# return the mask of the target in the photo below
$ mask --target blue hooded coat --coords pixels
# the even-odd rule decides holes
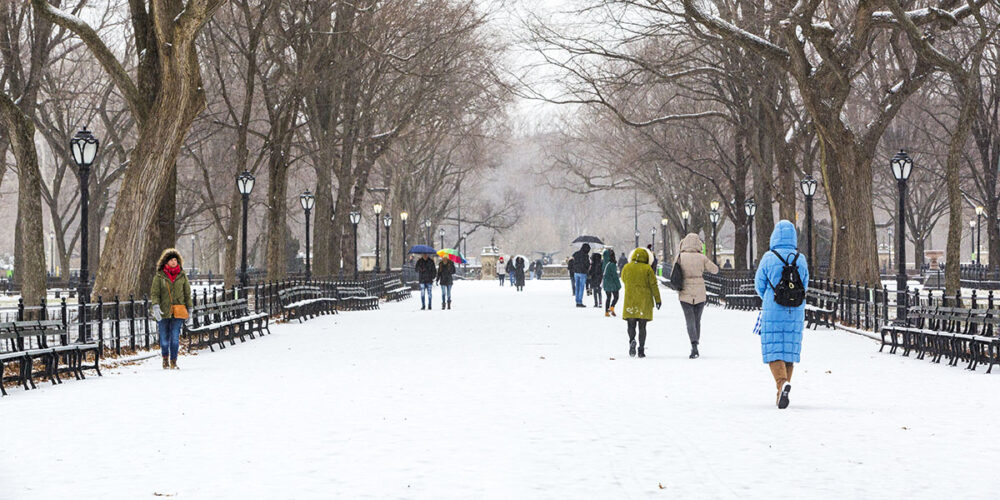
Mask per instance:
[[[777,360],[796,363],[800,361],[801,344],[805,317],[805,304],[795,308],[778,305],[774,300],[774,288],[781,279],[782,270],[784,265],[775,253],[790,263],[797,253],[797,234],[794,225],[786,220],[780,220],[773,231],[770,240],[770,251],[762,256],[755,276],[755,287],[758,294],[762,299],[761,326],[760,331],[763,360],[765,364]],[[808,290],[809,280],[808,266],[805,255],[799,254],[797,261],[797,267],[803,284]]]

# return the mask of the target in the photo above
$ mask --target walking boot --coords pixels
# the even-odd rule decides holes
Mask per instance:
[[[425,310],[426,308],[425,302],[422,298],[421,305],[421,310]]]
[[[428,305],[427,309],[430,310],[432,310],[432,301],[428,301]]]
[[[689,358],[690,359],[697,359],[700,355],[698,349],[698,342],[692,342],[691,345],[691,352]]]
[[[444,301],[442,301],[441,309],[443,310],[447,309],[447,303]]]
[[[447,309],[450,310],[452,309],[451,304],[453,303],[449,300],[447,304]]]
[[[637,356],[640,358],[645,358],[644,347],[639,347],[638,350]]]
[[[164,369],[168,369],[170,368],[169,361],[169,357],[167,356],[162,356],[162,368]]]
[[[631,357],[635,357],[636,355],[636,348],[637,344],[635,340],[631,340],[630,342],[629,355]]]
[[[615,308],[612,306],[610,309],[610,313],[612,317],[616,317]]]
[[[606,310],[605,313],[605,317],[610,317],[611,313],[610,315],[610,310]]]
[[[176,370],[180,368],[177,366],[177,362],[176,358],[172,358],[170,361],[170,368]]]

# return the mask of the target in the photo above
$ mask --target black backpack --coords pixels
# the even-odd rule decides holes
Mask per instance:
[[[777,285],[772,285],[768,282],[771,286],[774,292],[774,299],[777,304],[787,307],[798,307],[805,301],[806,291],[802,283],[796,264],[800,254],[796,253],[795,257],[789,263],[776,252],[772,251],[783,264],[781,278]]]

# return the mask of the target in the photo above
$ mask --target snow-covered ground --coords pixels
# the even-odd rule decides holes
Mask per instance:
[[[877,352],[877,342],[840,331],[808,332],[788,411],[775,409],[773,381],[759,354],[758,338],[751,333],[755,315],[710,308],[705,313],[701,360],[687,360],[688,345],[675,295],[669,294],[650,328],[647,359],[629,359],[624,321],[605,318],[599,309],[574,309],[568,281],[529,281],[523,293],[488,282],[460,282],[455,286],[454,311],[419,311],[419,298],[384,305],[379,312],[354,312],[273,328],[273,335],[220,351],[181,358],[181,371],[161,371],[158,358],[89,379],[27,392],[16,389],[0,402],[0,498],[190,498],[774,498],[941,498],[997,498],[990,472],[1000,458],[998,377]]]

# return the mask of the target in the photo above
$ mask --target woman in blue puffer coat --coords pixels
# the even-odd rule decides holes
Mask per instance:
[[[780,282],[784,265],[781,259],[790,264],[795,261],[803,286],[808,290],[809,274],[807,261],[805,255],[798,254],[796,229],[790,221],[780,220],[773,231],[770,240],[770,251],[762,256],[755,276],[755,287],[758,294],[762,299],[762,308],[760,320],[760,331],[763,361],[769,365],[778,390],[777,403],[779,408],[786,408],[788,404],[788,396],[794,364],[800,361],[800,355],[805,316],[805,304],[795,307],[788,307],[780,305],[774,301],[774,288]]]

